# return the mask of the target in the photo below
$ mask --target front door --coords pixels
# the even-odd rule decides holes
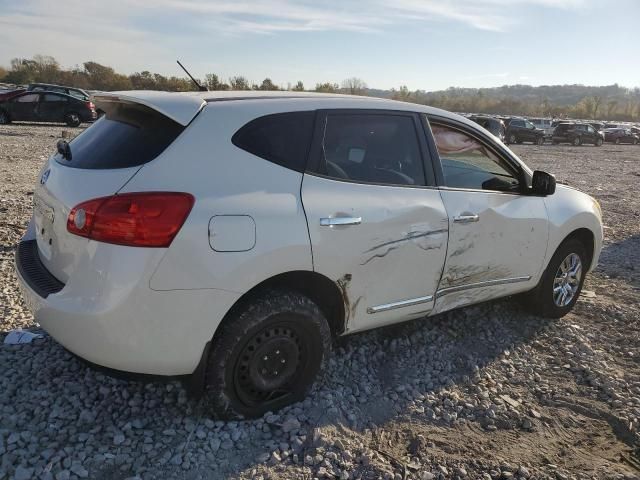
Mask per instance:
[[[320,112],[308,169],[302,184],[302,199],[307,219],[313,254],[314,270],[334,280],[343,293],[348,332],[357,331],[424,315],[432,309],[438,283],[445,260],[448,231],[448,220],[438,189],[434,188],[433,172],[430,163],[425,163],[427,149],[423,136],[419,135],[419,118],[413,113],[359,110],[339,111]]]
[[[65,110],[67,105],[67,97],[63,95],[55,93],[43,93],[38,110],[38,116],[41,121],[56,122],[64,121]]]
[[[446,262],[438,290],[435,311],[439,312],[531,289],[535,286],[542,270],[547,246],[548,224],[543,198],[521,194],[523,178],[516,165],[504,157],[484,139],[460,125],[454,125],[442,119],[431,119],[431,128],[442,166],[443,184],[441,194],[449,219],[449,242]]]

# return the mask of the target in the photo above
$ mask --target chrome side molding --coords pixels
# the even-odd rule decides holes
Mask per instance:
[[[436,299],[448,294],[462,291],[470,289],[491,286],[524,282],[530,280],[532,276],[522,276],[518,277],[513,277],[502,279],[498,279],[485,281],[466,284],[440,289],[436,292]]]
[[[448,294],[463,291],[470,289],[507,284],[529,281],[532,276],[520,276],[472,283],[440,289],[435,294],[435,299],[439,298]],[[420,305],[419,304],[432,302],[434,299],[434,295],[419,297],[380,305],[367,308],[367,313],[372,314],[410,306]]]
[[[428,303],[433,301],[433,296],[424,296],[395,302],[376,306],[367,308],[367,313],[372,314],[386,311],[405,307],[417,305],[424,303]]]

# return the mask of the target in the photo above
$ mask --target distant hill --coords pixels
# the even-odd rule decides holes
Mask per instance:
[[[397,99],[430,105],[454,111],[537,115],[609,118],[623,120],[640,120],[640,88],[628,89],[617,84],[605,86],[565,85],[552,85],[534,86],[517,84],[491,88],[465,88],[451,87],[445,90],[427,92],[423,90],[409,91],[404,87],[399,90],[368,89],[367,93],[372,96]]]

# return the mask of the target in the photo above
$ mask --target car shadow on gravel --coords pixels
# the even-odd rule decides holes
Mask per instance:
[[[323,432],[339,429],[348,436],[408,415],[425,424],[449,425],[455,418],[423,407],[426,398],[435,398],[444,389],[469,387],[482,369],[521,344],[532,342],[549,321],[525,313],[514,301],[502,300],[344,338],[336,342],[334,354],[319,385],[305,401],[257,420],[225,422],[211,417],[203,400],[191,400],[178,382],[158,382],[144,383],[114,379],[86,366],[50,338],[21,346],[3,346],[0,357],[4,372],[1,380],[0,403],[3,408],[0,429],[19,434],[8,453],[16,464],[27,462],[26,451],[36,471],[48,468],[54,474],[79,463],[95,479],[126,478],[160,470],[166,478],[214,478],[240,474],[256,465],[290,457],[300,462],[322,442]]]

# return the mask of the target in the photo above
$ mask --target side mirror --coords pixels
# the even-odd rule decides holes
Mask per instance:
[[[554,194],[556,189],[556,181],[555,176],[546,172],[537,170],[533,172],[531,192],[535,195],[546,196]]]

